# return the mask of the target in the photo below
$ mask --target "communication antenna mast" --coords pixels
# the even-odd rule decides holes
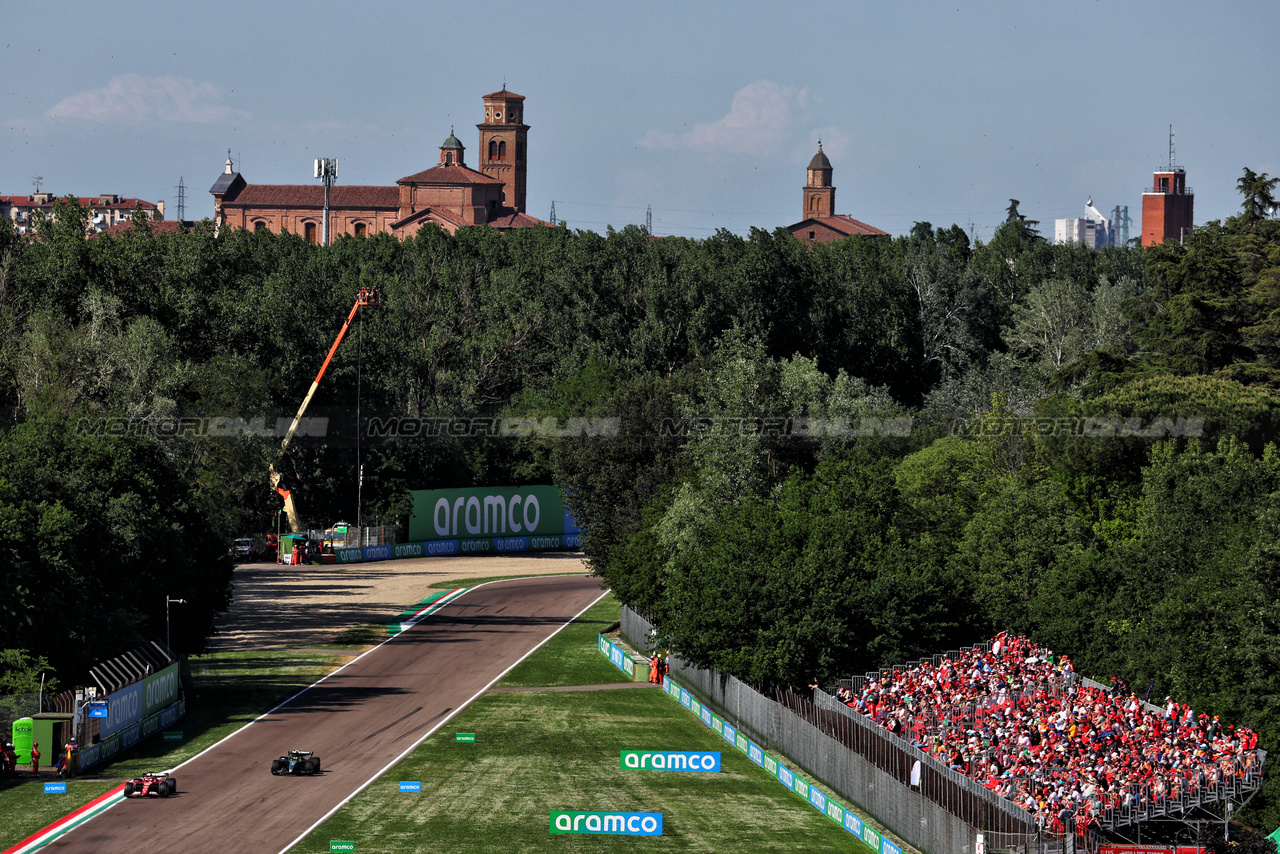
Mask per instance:
[[[1173,171],[1175,167],[1175,141],[1173,127],[1170,123],[1169,130],[1169,154],[1168,167],[1169,171]]]
[[[651,205],[647,205],[646,214],[646,230],[651,237],[652,235],[652,212]]]
[[[314,161],[314,177],[324,180],[324,194],[322,236],[321,245],[327,247],[329,244],[330,230],[329,216],[330,189],[332,182],[337,179],[338,162],[337,158],[321,158]]]
[[[180,222],[185,220],[185,188],[182,176],[180,176],[179,184],[176,188],[178,192],[177,203],[177,217]]]
[[[34,176],[33,179],[34,191],[37,195],[40,191],[40,188],[43,181],[42,176]]]
[[[551,225],[553,226],[557,225],[557,217],[555,208],[555,204],[554,199],[551,204],[550,216],[549,220]]]

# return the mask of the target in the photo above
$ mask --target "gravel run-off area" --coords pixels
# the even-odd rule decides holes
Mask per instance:
[[[341,632],[362,625],[390,622],[405,610],[439,590],[432,586],[445,581],[456,581],[454,587],[469,587],[471,580],[501,576],[586,574],[588,570],[580,552],[544,552],[460,557],[434,557],[365,563],[295,566],[270,563],[239,564],[234,573],[234,596],[230,610],[217,619],[215,636],[210,639],[208,651],[306,648],[330,644]],[[174,620],[179,619],[178,606],[172,606]]]

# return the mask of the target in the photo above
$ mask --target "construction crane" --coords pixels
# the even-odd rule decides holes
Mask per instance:
[[[380,305],[380,297],[376,289],[361,287],[358,292],[353,306],[298,410],[282,442],[279,457],[283,458],[316,391],[334,355],[359,311],[363,307]],[[274,461],[269,468],[271,487],[284,499],[284,508],[290,531],[296,533],[301,531],[301,523],[292,491],[279,487],[282,477]]]

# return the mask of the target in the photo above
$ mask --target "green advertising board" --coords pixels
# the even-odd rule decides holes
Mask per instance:
[[[409,541],[419,541],[460,538],[556,535],[565,534],[565,509],[560,489],[555,486],[525,486],[521,487],[490,487],[412,491],[413,512],[409,528]]]
[[[455,737],[455,742],[460,743],[473,743],[476,741],[476,737],[474,733],[457,733]]]
[[[355,852],[355,841],[344,841],[330,840],[330,854],[336,854],[336,852]]]

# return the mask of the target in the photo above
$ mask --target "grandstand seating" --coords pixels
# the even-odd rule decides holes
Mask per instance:
[[[1162,708],[1143,701],[1118,678],[1109,687],[1078,676],[1068,656],[1057,656],[1025,637],[1002,633],[988,643],[846,680],[837,688],[836,697],[880,726],[1030,812],[1046,831],[1086,833],[1091,827],[1117,827],[1183,812],[1194,806],[1238,797],[1260,786],[1266,753],[1257,747],[1257,734],[1248,728],[1227,726],[1169,698]]]

